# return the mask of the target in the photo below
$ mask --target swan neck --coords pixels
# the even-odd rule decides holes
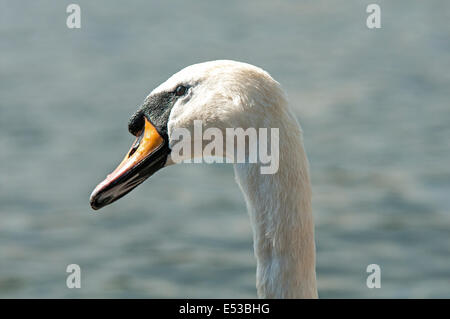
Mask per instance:
[[[315,263],[314,227],[311,209],[311,188],[308,169],[308,164],[301,137],[301,131],[297,123],[288,134],[280,128],[280,149],[279,170],[274,174],[260,174],[260,164],[235,164],[236,179],[244,195],[247,205],[253,231],[254,249],[257,265],[256,284],[259,298],[317,298]]]

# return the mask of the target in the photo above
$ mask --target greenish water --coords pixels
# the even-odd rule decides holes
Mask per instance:
[[[446,1],[377,1],[382,7],[382,29],[369,31],[365,25],[367,1],[286,1],[279,5],[269,1],[190,2],[180,1],[153,2],[81,1],[82,29],[72,31],[65,26],[67,1],[10,1],[0,0],[0,298],[63,297],[255,297],[255,270],[251,230],[243,198],[235,182],[231,165],[182,165],[162,170],[128,196],[97,214],[87,204],[91,190],[121,160],[133,139],[127,132],[127,120],[153,88],[183,67],[194,63],[223,58],[247,62],[264,68],[283,85],[304,130],[313,184],[313,205],[316,227],[318,287],[321,297],[355,298],[378,297],[450,297],[450,95],[450,3]],[[76,262],[82,269],[82,289],[67,289],[65,267]],[[366,265],[379,263],[382,273],[382,289],[366,288]]]

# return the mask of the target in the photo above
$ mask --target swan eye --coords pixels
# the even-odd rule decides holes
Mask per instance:
[[[187,88],[185,86],[181,85],[180,85],[176,88],[175,93],[176,96],[181,96],[185,94],[187,90]]]

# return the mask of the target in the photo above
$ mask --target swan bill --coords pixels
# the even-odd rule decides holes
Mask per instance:
[[[116,169],[102,182],[93,191],[90,198],[90,204],[93,209],[97,210],[116,201],[127,194],[164,166],[170,151],[167,141],[159,134],[157,130],[148,119],[144,117],[145,121],[144,128],[138,133],[135,141],[126,156]]]

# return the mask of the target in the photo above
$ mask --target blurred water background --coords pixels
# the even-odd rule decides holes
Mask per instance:
[[[0,1],[0,298],[59,297],[72,298],[147,297],[255,297],[255,263],[252,247],[252,235],[244,200],[234,181],[232,165],[181,165],[162,170],[128,196],[96,214],[89,207],[88,198],[95,185],[118,164],[134,139],[127,133],[127,120],[153,88],[183,67],[194,63],[223,58],[247,62],[264,68],[282,84],[303,127],[313,183],[313,207],[316,225],[318,287],[321,298],[374,297],[450,297],[450,26],[450,1],[377,1],[382,10],[382,29],[370,30],[365,26],[367,1],[163,1],[76,1],[81,7],[82,28],[71,30],[66,27],[66,8],[70,1]],[[66,265],[78,263],[82,270],[82,289],[66,288]],[[380,264],[382,272],[382,289],[366,288],[367,264]]]

